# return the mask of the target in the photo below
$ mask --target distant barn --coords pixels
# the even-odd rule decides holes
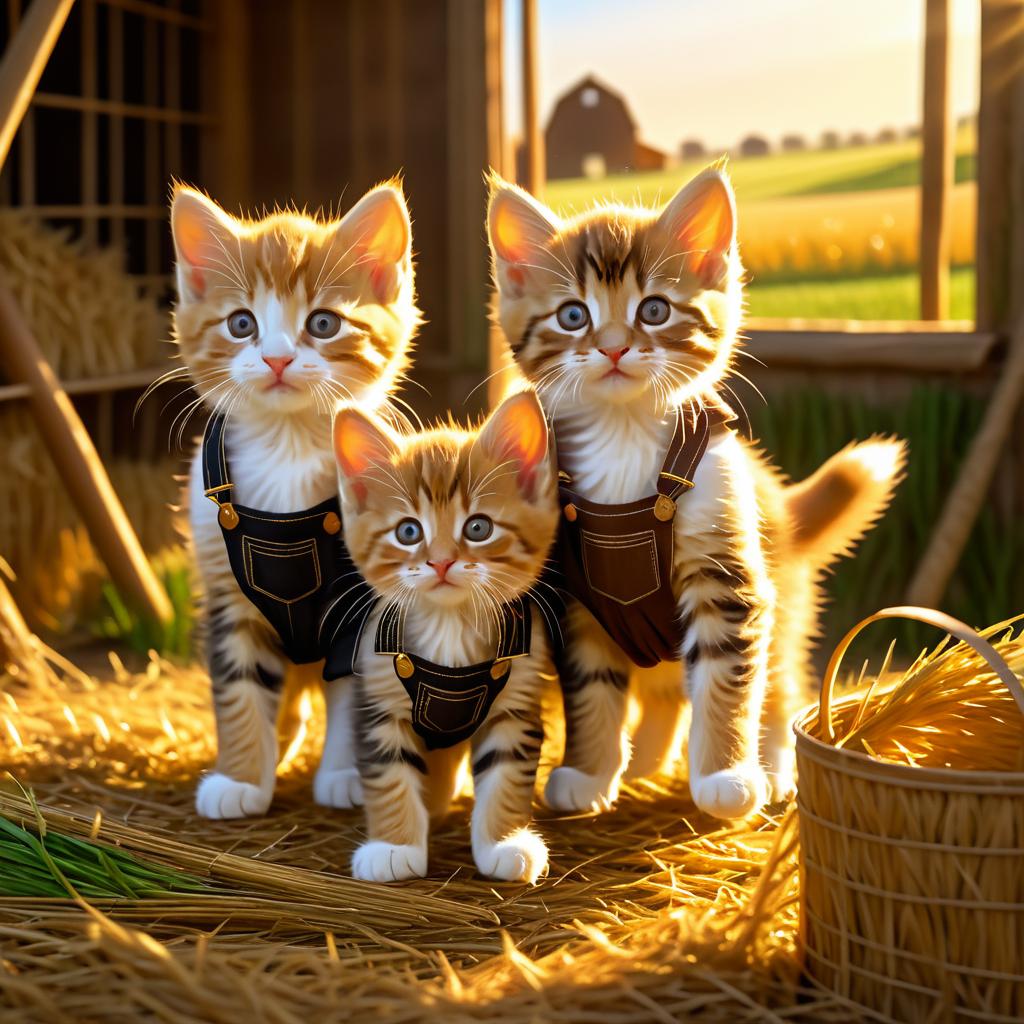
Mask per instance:
[[[769,154],[771,150],[770,143],[765,138],[756,135],[749,135],[740,142],[739,152],[742,157],[749,157],[764,156]]]
[[[680,155],[683,160],[691,160],[703,158],[706,154],[706,149],[705,145],[702,141],[695,139],[689,139],[683,141],[680,146]]]
[[[558,100],[546,127],[545,140],[548,178],[594,177],[634,170],[660,169],[665,166],[666,154],[638,141],[636,124],[624,99],[591,76],[587,76]]]

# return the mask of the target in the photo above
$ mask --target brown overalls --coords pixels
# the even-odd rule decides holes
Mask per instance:
[[[571,477],[560,471],[560,500],[564,511],[556,546],[558,586],[583,604],[637,666],[646,667],[680,659],[682,636],[676,601],[672,591],[673,523],[678,501],[693,485],[693,476],[705,452],[713,428],[734,418],[726,407],[714,405],[707,409],[681,408],[658,481],[656,493],[628,504],[603,505],[592,502],[573,491]]]

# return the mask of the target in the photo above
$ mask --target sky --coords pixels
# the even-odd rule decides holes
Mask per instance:
[[[675,153],[682,138],[699,138],[711,149],[728,149],[750,132],[775,140],[792,131],[816,140],[824,130],[873,132],[888,126],[903,128],[920,122],[924,0],[683,0],[539,0],[539,84],[543,125],[558,97],[589,72],[625,97],[644,141]],[[978,0],[951,0],[954,20],[952,96],[956,116],[973,112],[977,104],[979,8]],[[508,134],[521,135],[520,0],[506,0],[505,63]]]

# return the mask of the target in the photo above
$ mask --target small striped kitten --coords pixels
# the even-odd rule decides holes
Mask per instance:
[[[673,520],[671,586],[683,637],[677,660],[639,671],[582,605],[572,601],[566,624],[567,659],[562,680],[569,741],[563,765],[552,772],[545,795],[550,806],[564,810],[602,809],[613,803],[632,748],[633,772],[644,775],[663,764],[682,710],[679,695],[684,675],[691,716],[688,745],[690,789],[698,809],[721,818],[745,817],[769,798],[785,798],[794,788],[790,719],[806,698],[810,641],[816,632],[822,569],[850,547],[885,509],[904,461],[903,444],[883,438],[848,447],[802,484],[790,488],[764,455],[728,426],[717,429]],[[633,502],[653,494],[679,408],[717,407],[737,351],[743,299],[733,191],[724,171],[712,166],[680,190],[661,211],[610,203],[565,220],[521,190],[493,176],[488,225],[497,293],[496,314],[521,373],[536,387],[556,438],[560,466],[586,500],[607,505]],[[643,715],[631,741],[624,728],[630,677],[634,677]]]
[[[175,187],[171,217],[177,264],[178,297],[174,325],[179,353],[210,415],[225,414],[225,451],[232,477],[234,502],[273,514],[294,513],[335,497],[337,484],[330,437],[336,400],[359,399],[374,407],[386,404],[408,362],[409,345],[421,319],[415,303],[409,216],[400,186],[392,181],[367,192],[343,218],[327,219],[280,211],[257,221],[232,217],[200,192],[184,186]],[[264,814],[272,798],[279,754],[276,722],[282,689],[306,686],[319,676],[319,665],[296,666],[285,656],[275,632],[241,590],[231,570],[215,504],[206,498],[201,449],[193,460],[188,489],[191,536],[205,600],[205,629],[217,728],[218,753],[215,771],[204,777],[197,792],[197,811],[210,819]],[[327,689],[327,744],[313,788],[318,803],[350,807],[360,799],[349,717],[352,689],[340,681]]]
[[[543,569],[558,522],[556,485],[543,412],[531,391],[508,397],[476,432],[450,426],[402,436],[391,431],[383,421],[355,406],[338,411],[334,439],[350,557],[377,601],[357,633],[355,656],[355,730],[369,838],[353,855],[353,875],[364,880],[393,881],[427,874],[429,820],[444,814],[459,786],[458,777],[467,751],[471,754],[475,799],[471,823],[472,856],[480,872],[493,878],[534,882],[547,866],[545,842],[530,827],[534,784],[543,736],[540,707],[544,678],[553,679],[547,634],[536,603],[524,617],[533,624],[527,651],[499,660],[503,610],[531,591]],[[445,726],[445,706],[458,708],[466,696],[453,693],[459,668],[481,665],[506,682],[491,705],[478,705],[455,742],[425,742],[422,723]],[[408,655],[433,663],[433,686],[412,696],[400,677],[417,686]],[[381,645],[379,626],[383,615],[401,616],[403,638]]]

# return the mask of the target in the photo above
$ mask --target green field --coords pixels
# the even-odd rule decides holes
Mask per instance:
[[[801,281],[754,281],[747,289],[748,312],[751,317],[778,318],[834,318],[880,320],[915,320],[919,314],[919,287],[917,274],[908,272],[841,278],[820,278]],[[972,320],[974,315],[974,267],[959,267],[952,269],[950,287],[950,318],[956,320]]]

